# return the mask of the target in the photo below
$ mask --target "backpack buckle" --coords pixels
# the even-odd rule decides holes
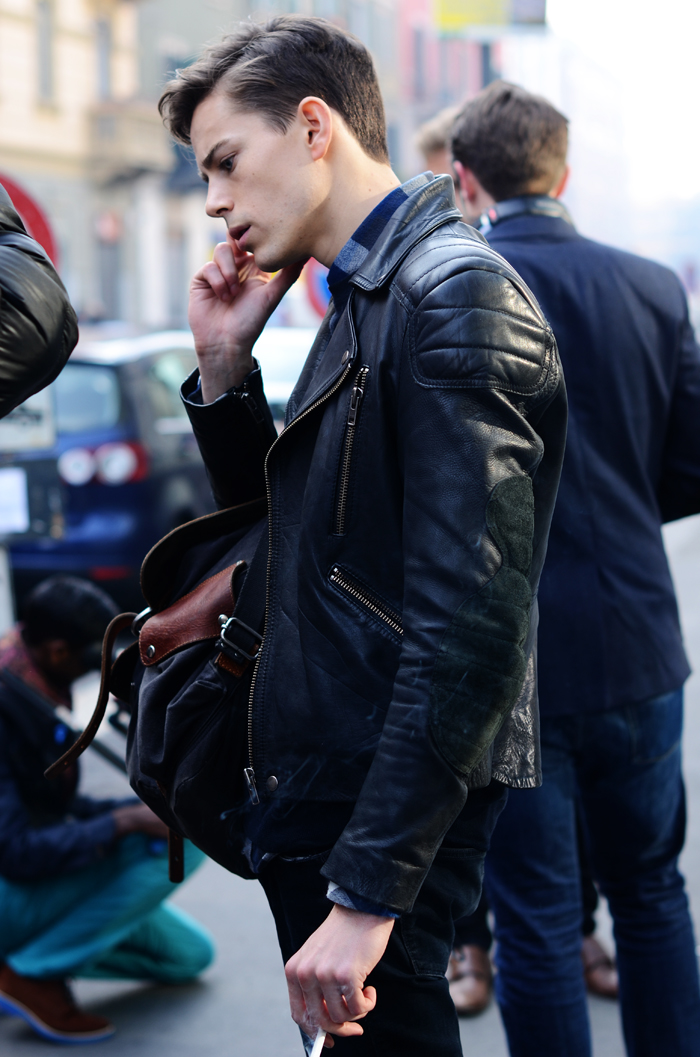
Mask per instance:
[[[238,664],[248,663],[254,660],[262,642],[262,638],[259,633],[233,615],[231,618],[219,617],[222,624],[220,631],[220,637],[218,645]],[[243,646],[240,641],[236,641],[242,633],[245,637]],[[252,643],[245,638],[252,639]],[[247,652],[248,648],[252,652]]]

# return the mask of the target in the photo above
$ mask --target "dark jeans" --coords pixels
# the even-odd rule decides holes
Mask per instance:
[[[513,791],[496,831],[486,866],[486,889],[496,919],[497,959],[497,994],[512,1057],[588,1057],[591,1051],[586,999],[580,961],[582,904],[576,833],[576,803],[580,804],[594,875],[608,901],[614,923],[620,981],[620,1003],[627,1051],[630,1057],[700,1057],[700,996],[694,938],[683,881],[676,864],[685,835],[685,798],[681,772],[682,690],[637,705],[586,715],[543,718],[542,725],[544,786],[534,791]]]
[[[481,890],[484,858],[495,823],[506,801],[507,790],[494,781],[487,789],[471,793],[464,809],[449,832],[426,877],[412,911],[396,921],[385,955],[366,981],[377,989],[377,1007],[362,1021],[365,1032],[361,1038],[335,1039],[334,1056],[380,1057],[458,1057],[462,1054],[458,1021],[444,976],[453,942],[453,920],[475,909]],[[326,897],[327,882],[319,873],[328,852],[302,860],[274,859],[262,870],[260,878],[274,916],[283,959],[287,961],[323,922],[333,907]]]
[[[582,933],[584,937],[592,935],[596,930],[595,914],[599,900],[591,870],[589,854],[579,810],[577,813],[577,849],[581,879],[582,917]],[[455,924],[455,947],[468,946],[476,946],[488,952],[492,946],[493,938],[488,919],[489,906],[485,890],[474,913],[458,920]]]

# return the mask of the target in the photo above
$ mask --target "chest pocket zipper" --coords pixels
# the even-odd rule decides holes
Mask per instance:
[[[353,447],[369,371],[368,366],[361,366],[352,389],[346,427],[340,470],[338,490],[333,529],[334,535],[344,535],[346,530],[346,517]]]
[[[331,569],[329,579],[333,585],[359,603],[375,616],[381,619],[394,634],[400,638],[403,636],[401,616],[386,603],[371,592],[358,580],[338,565],[334,565]]]

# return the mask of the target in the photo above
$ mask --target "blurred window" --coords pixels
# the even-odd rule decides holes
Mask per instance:
[[[111,64],[112,54],[112,29],[110,19],[101,16],[96,23],[97,78],[98,90],[98,99],[107,100],[111,98],[112,92]]]
[[[53,384],[55,398],[57,433],[70,434],[112,428],[118,423],[121,415],[121,395],[116,372],[111,368],[94,365],[81,365],[69,363]]]
[[[420,28],[414,28],[413,33],[413,91],[415,100],[421,101],[425,98],[426,92],[426,39],[424,30]]]
[[[196,366],[196,357],[190,349],[169,351],[155,358],[149,366],[148,375],[148,396],[154,416],[156,431],[163,434],[189,431],[189,420],[180,397],[180,388],[183,382]]]
[[[38,92],[41,102],[48,102],[53,99],[54,75],[53,65],[54,25],[52,0],[37,0],[37,15],[36,19],[37,35],[38,67]]]

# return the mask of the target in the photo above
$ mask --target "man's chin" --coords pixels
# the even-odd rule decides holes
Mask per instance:
[[[270,273],[274,273],[288,266],[304,261],[308,258],[308,254],[303,254],[298,251],[283,251],[261,247],[253,251],[256,265],[263,271]]]

